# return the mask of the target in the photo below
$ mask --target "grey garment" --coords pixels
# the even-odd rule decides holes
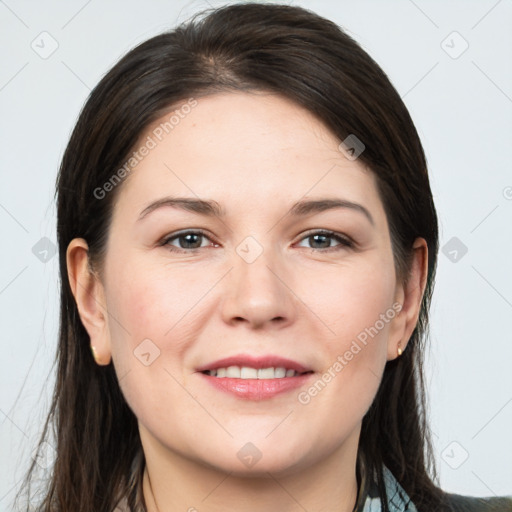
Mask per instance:
[[[512,512],[512,496],[503,497],[481,498],[470,497],[454,494],[448,494],[447,498],[452,508],[452,512]]]
[[[445,493],[445,506],[444,510],[451,510],[451,512],[512,512],[512,496],[508,497],[478,498],[455,494]],[[407,494],[387,467],[383,465],[383,475],[385,484],[388,503],[389,512],[418,512],[418,510]],[[382,512],[382,505],[377,486],[376,479],[368,481],[367,476],[363,475],[360,491],[354,512]]]

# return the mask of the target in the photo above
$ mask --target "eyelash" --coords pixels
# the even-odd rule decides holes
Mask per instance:
[[[351,238],[329,230],[313,230],[305,233],[303,237],[299,241],[299,242],[316,235],[327,236],[339,242],[339,245],[322,249],[311,248],[310,251],[321,252],[331,252],[347,248],[352,249],[355,247],[355,243]],[[206,232],[199,229],[197,230],[193,230],[181,232],[167,237],[162,240],[160,245],[165,247],[172,252],[179,253],[192,253],[204,248],[205,247],[201,247],[189,249],[178,248],[170,245],[170,242],[190,234],[200,235],[211,241]]]

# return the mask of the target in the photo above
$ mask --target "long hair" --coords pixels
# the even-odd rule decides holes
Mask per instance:
[[[408,277],[414,238],[423,237],[428,245],[428,275],[418,323],[401,358],[387,362],[378,393],[363,419],[357,461],[369,475],[376,474],[384,511],[388,511],[381,465],[386,464],[420,511],[445,510],[437,480],[428,425],[423,370],[429,310],[436,268],[438,245],[438,223],[428,177],[426,159],[417,131],[401,98],[382,69],[350,36],[334,23],[300,7],[272,4],[242,3],[203,12],[174,29],[150,39],[128,52],[102,79],[92,91],[81,112],[61,162],[56,189],[61,302],[56,382],[51,407],[38,448],[42,450],[46,439],[55,447],[57,456],[36,509],[41,512],[111,512],[124,497],[132,511],[145,509],[140,487],[144,462],[136,418],[122,395],[112,364],[99,367],[91,356],[88,335],[81,322],[67,276],[66,249],[72,238],[81,237],[88,241],[91,269],[101,273],[113,208],[122,183],[103,197],[96,192],[120,169],[148,125],[189,98],[201,98],[213,93],[259,90],[280,94],[316,115],[341,141],[352,133],[367,146],[358,159],[376,175],[379,193],[387,215],[397,277],[404,283]],[[23,483],[30,496],[30,483],[36,468],[33,462]]]

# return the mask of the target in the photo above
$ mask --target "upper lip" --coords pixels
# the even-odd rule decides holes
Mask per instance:
[[[198,373],[208,370],[214,370],[220,368],[226,368],[230,366],[249,367],[257,369],[282,367],[286,369],[292,369],[300,373],[312,371],[311,369],[293,360],[274,355],[254,356],[243,354],[239,354],[217,360],[206,364],[197,368]]]

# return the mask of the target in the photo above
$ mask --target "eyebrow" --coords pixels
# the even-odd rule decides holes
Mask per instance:
[[[216,216],[221,218],[227,216],[225,211],[215,200],[204,200],[193,198],[179,197],[165,197],[151,203],[142,210],[137,220],[141,220],[153,211],[162,207],[172,207],[210,217]],[[306,216],[314,213],[318,213],[333,209],[342,208],[349,209],[363,214],[374,227],[375,223],[374,220],[368,209],[358,203],[343,199],[326,199],[308,200],[303,200],[296,203],[290,209],[289,214],[293,217]]]

